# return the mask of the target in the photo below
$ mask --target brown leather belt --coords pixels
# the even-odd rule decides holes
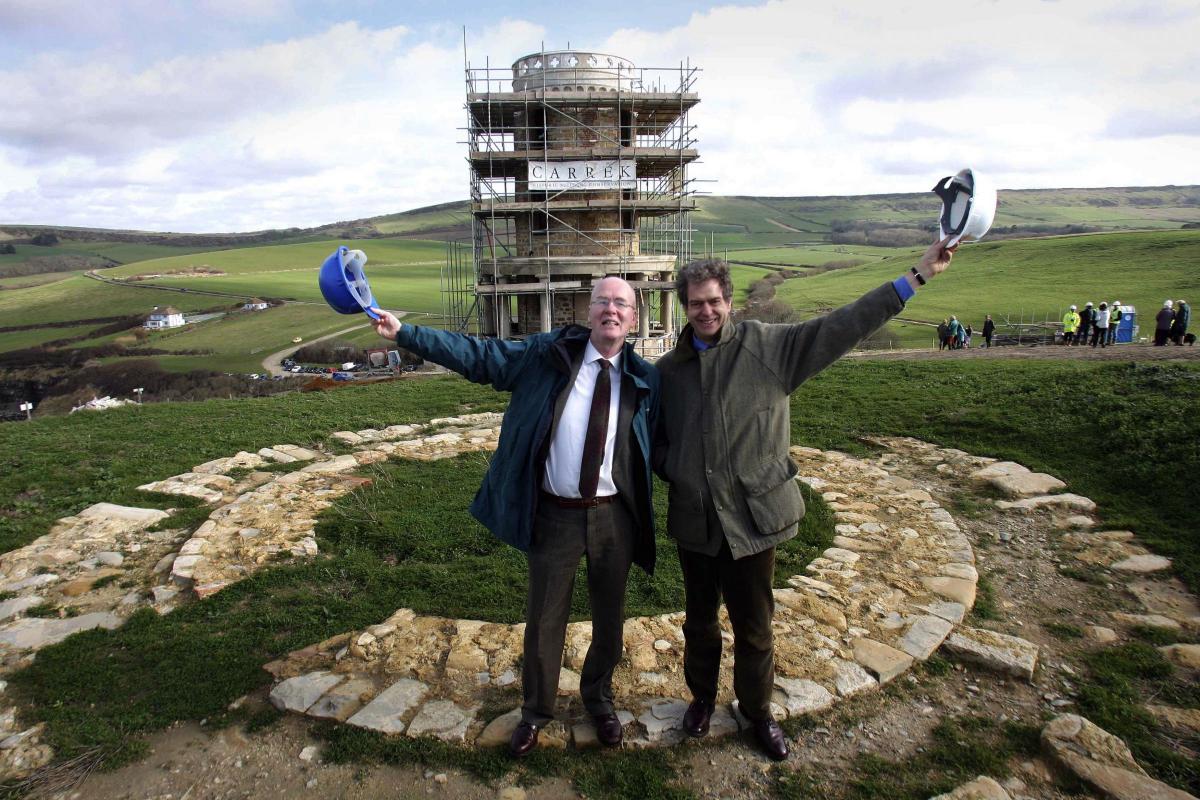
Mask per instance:
[[[542,491],[540,494],[542,500],[563,508],[592,508],[609,503],[615,500],[618,495],[598,496],[590,499],[574,498],[566,498],[558,496]]]

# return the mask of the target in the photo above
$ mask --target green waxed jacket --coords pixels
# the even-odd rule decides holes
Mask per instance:
[[[706,506],[716,513],[735,559],[758,553],[794,536],[805,509],[795,477],[798,469],[788,456],[790,441],[790,394],[809,378],[838,359],[904,307],[890,282],[825,316],[794,325],[776,325],[750,321],[724,324],[718,344],[699,353],[693,345],[690,324],[681,334],[677,346],[657,363],[661,380],[661,402],[654,463],[659,475],[669,482],[668,533],[682,548],[714,555],[720,542],[709,537]]]

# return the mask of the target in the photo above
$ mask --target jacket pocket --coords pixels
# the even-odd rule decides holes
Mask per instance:
[[[668,506],[668,533],[671,538],[684,543],[699,544],[706,542],[708,538],[707,519],[702,496],[699,491],[680,487],[675,484],[670,484]]]
[[[803,517],[805,510],[800,488],[794,479],[798,471],[796,465],[786,457],[765,462],[747,471],[738,478],[746,494],[746,501],[758,533],[762,535],[770,535],[781,531],[796,523]]]

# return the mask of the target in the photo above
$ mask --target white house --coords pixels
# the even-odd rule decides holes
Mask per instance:
[[[183,313],[171,306],[161,307],[156,306],[148,316],[144,324],[145,329],[163,329],[183,326],[185,322]]]
[[[251,298],[242,307],[244,311],[253,311],[266,310],[270,305],[266,302],[257,298]]]

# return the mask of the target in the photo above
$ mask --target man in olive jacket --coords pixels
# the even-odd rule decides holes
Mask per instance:
[[[767,755],[779,761],[789,754],[783,733],[770,711],[774,674],[772,630],[774,547],[795,536],[805,509],[790,457],[790,395],[807,379],[828,366],[900,311],[919,286],[948,266],[954,250],[939,242],[930,247],[912,271],[828,315],[790,326],[747,321],[734,324],[730,317],[732,286],[728,265],[717,259],[686,264],[675,283],[688,320],[675,349],[658,361],[661,384],[661,409],[654,461],[656,469],[669,483],[668,534],[676,540],[685,581],[686,604],[684,672],[693,700],[683,720],[691,736],[705,736],[716,700],[722,643],[717,616],[723,596],[734,633],[734,690],[743,713],[750,720]]]

